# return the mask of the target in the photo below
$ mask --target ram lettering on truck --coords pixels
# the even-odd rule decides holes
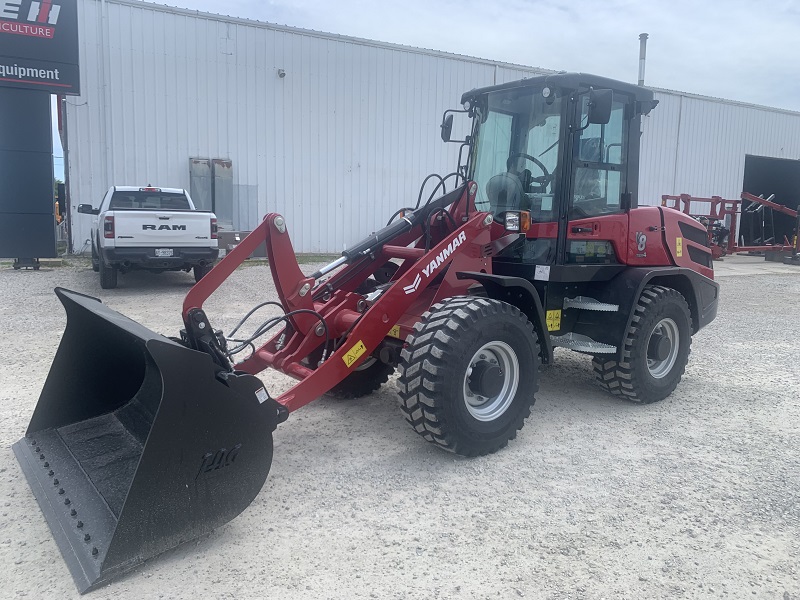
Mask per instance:
[[[107,289],[116,287],[118,274],[134,270],[147,270],[152,272],[175,271],[194,271],[195,280],[199,281],[213,266],[218,257],[217,220],[213,212],[197,210],[188,193],[184,189],[148,187],[116,186],[109,189],[97,209],[85,203],[78,207],[78,212],[94,216],[91,241],[93,269],[100,274],[101,287]]]
[[[141,226],[143,230],[169,230],[176,231],[180,230],[184,231],[187,229],[186,225],[161,225],[159,226],[146,224]]]

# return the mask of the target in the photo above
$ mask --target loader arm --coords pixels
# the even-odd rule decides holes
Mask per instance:
[[[341,382],[378,347],[392,328],[425,291],[457,259],[459,263],[458,271],[487,269],[485,249],[490,241],[491,214],[466,210],[474,195],[475,186],[464,186],[457,194],[444,196],[440,201],[444,206],[432,205],[419,215],[408,217],[365,239],[332,264],[345,267],[327,282],[322,279],[331,265],[308,277],[300,271],[283,217],[273,212],[188,293],[182,310],[191,347],[215,354],[213,331],[202,309],[203,303],[261,243],[265,243],[280,302],[287,314],[286,327],[252,352],[248,358],[230,367],[231,371],[255,374],[272,367],[301,381],[275,400],[291,412],[311,402]],[[434,211],[459,202],[464,195],[468,197],[460,214],[463,223],[445,235],[431,249],[408,246],[420,238]],[[389,259],[401,260],[400,275],[370,301],[343,284],[356,271],[361,281]],[[317,366],[309,363],[309,356],[323,344],[332,352]],[[335,348],[327,347],[336,340]]]

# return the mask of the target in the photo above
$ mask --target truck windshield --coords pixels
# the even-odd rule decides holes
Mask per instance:
[[[150,192],[146,191],[115,191],[109,204],[109,210],[191,210],[188,199],[184,194],[178,193]]]
[[[549,221],[554,219],[554,183],[559,159],[561,128],[561,98],[557,90],[546,88],[517,88],[489,93],[482,107],[481,122],[477,132],[472,177],[478,184],[476,207],[480,210],[490,211],[498,214],[510,210],[530,210],[534,221]]]

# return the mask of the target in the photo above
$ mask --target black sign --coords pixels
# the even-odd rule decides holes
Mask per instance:
[[[54,94],[78,95],[80,91],[77,0],[0,0],[0,86],[39,90]]]

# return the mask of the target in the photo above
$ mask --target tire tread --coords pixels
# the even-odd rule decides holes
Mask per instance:
[[[399,368],[399,386],[400,408],[405,419],[421,437],[445,450],[466,456],[475,456],[492,453],[507,445],[508,441],[515,438],[531,411],[538,382],[529,393],[529,400],[516,419],[505,438],[497,440],[487,448],[476,448],[459,440],[441,405],[440,393],[449,374],[445,369],[447,352],[457,346],[459,338],[482,318],[502,312],[519,321],[519,326],[534,338],[535,371],[539,369],[539,345],[532,325],[516,307],[503,302],[481,298],[459,296],[446,299],[430,308],[415,325],[402,352]]]

